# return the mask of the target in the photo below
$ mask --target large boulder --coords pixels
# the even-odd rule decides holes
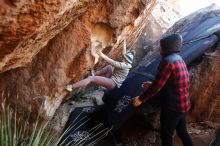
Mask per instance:
[[[219,43],[216,47],[214,52],[210,53],[206,53],[206,54],[200,62],[200,63],[193,68],[191,72],[191,84],[190,93],[192,100],[192,109],[191,109],[189,121],[192,122],[199,122],[210,121],[215,123],[219,123],[220,121],[220,90],[219,92],[220,84],[220,71],[218,66],[220,62],[220,41]]]
[[[1,1],[0,10],[0,20],[1,18],[0,27],[0,37],[1,35],[0,44],[0,73],[17,67],[21,67],[26,65],[31,62],[34,57],[43,47],[47,45],[48,41],[61,31],[73,20],[77,18],[91,6],[95,4],[95,0],[89,1],[90,0],[76,1],[63,0],[59,1],[50,0],[46,2],[36,1],[30,1],[26,0],[22,1],[13,1],[8,0],[4,1]]]
[[[63,0],[61,1],[49,1],[45,2],[35,1],[2,1],[0,7],[0,16],[1,20],[0,25],[0,73],[0,91],[8,103],[17,108],[18,112],[22,112],[31,111],[33,120],[37,116],[39,108],[42,107],[42,117],[47,118],[51,118],[55,111],[68,93],[64,90],[66,85],[71,82],[75,82],[83,78],[94,65],[94,61],[98,61],[96,53],[96,47],[94,42],[98,40],[102,43],[103,47],[108,47],[109,56],[115,59],[119,59],[122,51],[122,43],[125,39],[129,47],[138,37],[145,23],[155,6],[155,0],[145,1],[138,0],[120,1],[116,0],[72,1]]]
[[[181,17],[180,6],[178,2],[179,1],[172,0],[166,1],[162,0],[158,0],[154,9],[146,22],[146,24],[139,37],[132,47],[132,49],[136,50],[136,54],[134,59],[133,66],[136,66],[141,60],[149,51],[153,49],[153,44],[159,39],[162,34],[166,32],[168,28],[169,28]]]

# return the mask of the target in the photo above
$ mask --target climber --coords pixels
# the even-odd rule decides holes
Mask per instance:
[[[160,98],[161,102],[161,113],[160,117],[161,127],[160,131],[162,143],[162,146],[172,146],[172,139],[175,128],[178,135],[182,141],[184,146],[193,146],[192,141],[187,131],[186,126],[186,115],[190,108],[189,87],[189,74],[185,63],[183,59],[177,54],[180,50],[182,45],[182,36],[178,34],[171,34],[164,37],[160,40],[160,53],[162,57],[162,61],[160,63],[158,68],[158,72],[154,81],[149,86],[141,95],[134,98],[133,103],[134,106],[137,107],[148,100],[159,92],[164,96]]]
[[[108,57],[104,54],[103,54],[101,50],[100,50],[97,52],[99,56],[105,60],[105,61],[111,65],[109,65],[106,66],[100,70],[94,73],[95,74],[73,84],[67,85],[66,90],[70,91],[77,89],[81,87],[84,87],[91,83],[94,83],[103,86],[108,89],[112,89],[116,87],[116,85],[119,89],[123,82],[126,78],[128,74],[130,69],[132,68],[132,64],[134,53],[134,51],[133,51],[126,53],[126,49],[124,46],[123,51],[122,58],[122,62],[116,61]],[[98,44],[101,45],[101,44],[102,43]]]

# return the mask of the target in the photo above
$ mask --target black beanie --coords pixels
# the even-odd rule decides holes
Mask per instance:
[[[172,34],[168,35],[164,37],[160,40],[160,45],[162,49],[164,54],[167,54],[175,52],[180,52],[180,50],[182,46],[182,36],[179,34]]]

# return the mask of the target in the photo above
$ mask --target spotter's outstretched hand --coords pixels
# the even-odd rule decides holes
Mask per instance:
[[[137,96],[133,99],[133,103],[132,101],[134,107],[137,107],[141,105],[142,103],[142,102],[139,98],[139,96]]]

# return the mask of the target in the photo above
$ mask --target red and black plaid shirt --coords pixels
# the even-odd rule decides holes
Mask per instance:
[[[173,80],[171,81],[174,92],[177,93],[175,98],[177,99],[177,103],[176,108],[178,108],[178,111],[182,112],[186,112],[189,111],[190,107],[189,90],[189,75],[188,70],[184,61],[182,60],[178,60],[172,63],[167,62],[169,61],[163,60],[160,64],[158,68],[158,72],[156,76],[155,80],[145,92],[140,95],[140,100],[141,98],[142,102],[146,102],[149,98],[155,96],[164,86],[170,77]]]

